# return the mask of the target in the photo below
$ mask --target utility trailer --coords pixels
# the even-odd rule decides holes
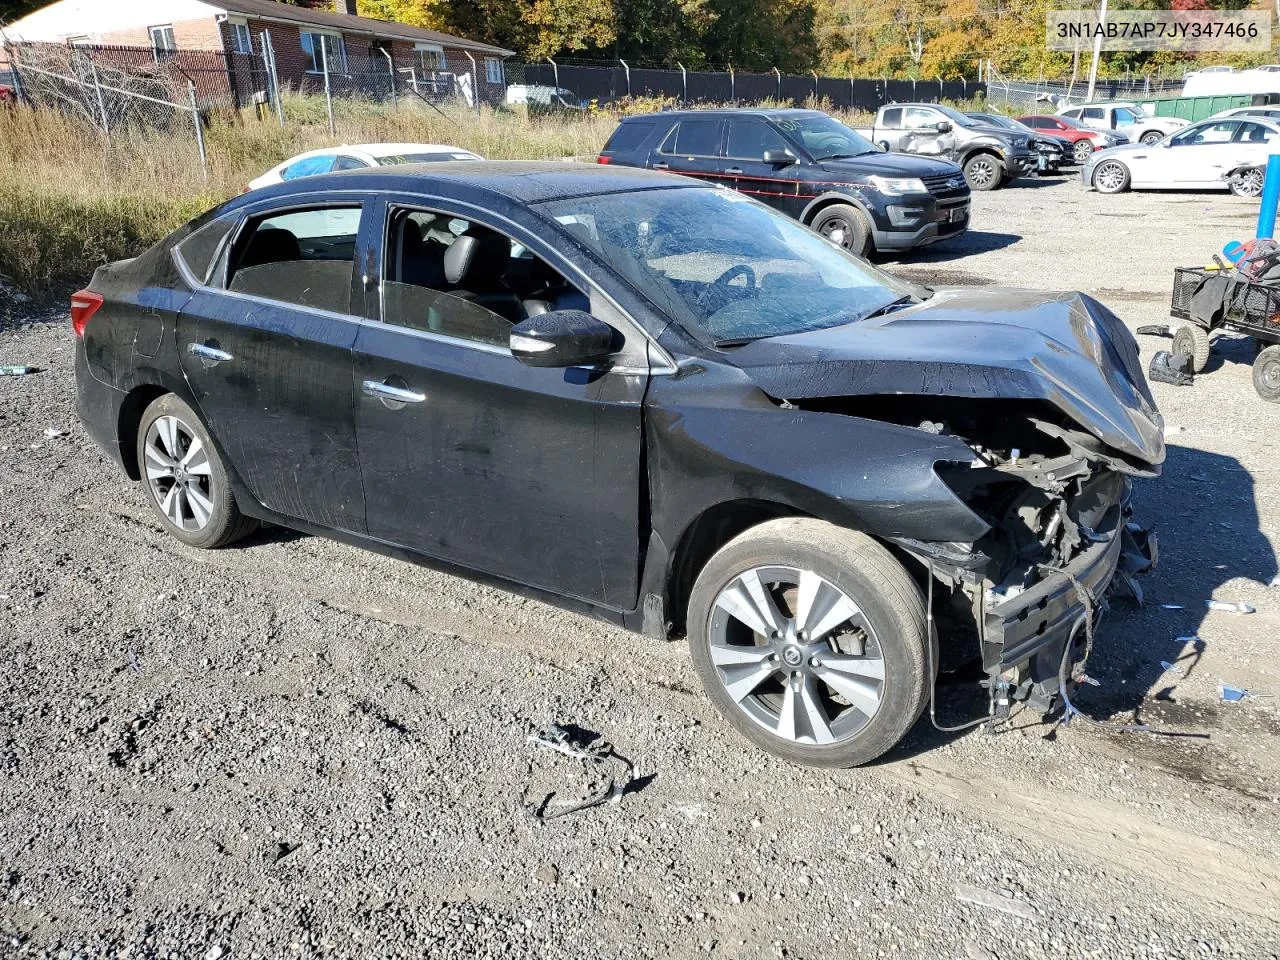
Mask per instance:
[[[1190,357],[1193,371],[1198,374],[1204,369],[1210,352],[1212,336],[1223,330],[1245,334],[1253,339],[1256,352],[1253,368],[1253,380],[1256,391],[1265,400],[1280,403],[1280,283],[1265,283],[1239,278],[1227,272],[1196,267],[1175,268],[1170,314],[1184,323],[1174,335],[1173,352]],[[1204,299],[1193,308],[1193,301],[1198,297]]]

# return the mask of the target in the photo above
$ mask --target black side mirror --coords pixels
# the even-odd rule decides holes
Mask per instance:
[[[509,339],[510,350],[515,358],[531,367],[564,368],[588,364],[604,359],[614,352],[615,330],[583,310],[559,310],[532,316],[512,327]]]
[[[791,165],[797,162],[795,157],[788,150],[772,149],[764,150],[762,157],[762,162],[777,166],[786,166]]]
[[[952,122],[945,120],[934,123],[934,128],[938,134],[942,134],[950,132],[953,129]]]

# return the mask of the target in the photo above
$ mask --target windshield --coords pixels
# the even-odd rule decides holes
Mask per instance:
[[[542,212],[562,225],[568,234],[593,251],[644,296],[697,337],[724,346],[761,338],[800,333],[856,321],[911,296],[912,289],[837,247],[814,232],[770,208],[723,188],[691,187],[571,198],[538,205]]]
[[[931,104],[930,106],[941,112],[946,116],[955,124],[966,127],[972,127],[988,125],[981,121],[976,120],[950,107],[939,104]]]
[[[1072,117],[1063,115],[1058,115],[1055,119],[1059,121],[1064,125],[1072,129],[1081,130],[1089,130],[1089,128],[1085,127],[1080,121]]]
[[[800,143],[815,161],[857,156],[879,152],[871,142],[843,124],[829,116],[815,113],[794,115],[789,113],[772,117],[775,126]]]

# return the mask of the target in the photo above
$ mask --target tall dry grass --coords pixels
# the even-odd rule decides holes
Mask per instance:
[[[597,113],[580,116],[532,116],[522,112],[433,108],[421,102],[402,102],[398,110],[370,103],[336,103],[337,136],[330,136],[322,98],[287,96],[285,128],[272,117],[262,122],[248,114],[215,114],[207,120],[206,139],[210,164],[208,175],[202,170],[193,130],[179,118],[170,130],[116,129],[108,141],[86,120],[52,110],[0,109],[0,275],[37,300],[61,295],[68,284],[82,283],[103,263],[135,255],[196,215],[239,193],[249,181],[292,155],[315,148],[350,143],[390,141],[449,143],[494,159],[554,159],[598,153],[616,124],[616,116]]]

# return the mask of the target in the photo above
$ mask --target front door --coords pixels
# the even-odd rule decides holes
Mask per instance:
[[[724,175],[729,186],[798,219],[811,195],[801,180],[802,169],[795,150],[778,131],[763,119],[756,117],[742,117],[728,120],[724,144]],[[787,152],[796,162],[790,164],[766,163],[763,158],[766,151]]]
[[[671,131],[651,156],[650,165],[652,169],[669,171],[705,180],[711,183],[721,183],[723,164],[720,153],[724,123],[721,119],[704,118],[682,119]]]
[[[462,213],[386,205],[380,322],[363,326],[355,346],[356,420],[371,536],[480,572],[618,609],[635,607],[641,545],[642,449],[641,405],[648,378],[642,349],[630,371],[531,368],[514,359],[508,347],[511,325],[534,312],[585,307],[610,323],[609,307],[563,279],[539,238],[502,234]]]
[[[258,214],[245,223],[229,252],[225,276],[214,281],[217,286],[199,287],[178,318],[177,333],[182,366],[205,422],[253,497],[272,511],[319,525],[358,533],[364,530],[364,504],[356,447],[350,377],[353,345],[358,325],[353,315],[353,260],[363,207],[356,202]]]
[[[1233,154],[1239,152],[1239,148],[1231,145],[1241,123],[1237,119],[1217,122],[1205,122],[1188,127],[1172,136],[1166,144],[1159,144],[1151,147],[1148,163],[1154,173],[1153,178],[1166,184],[1186,187],[1223,185],[1223,178]]]

